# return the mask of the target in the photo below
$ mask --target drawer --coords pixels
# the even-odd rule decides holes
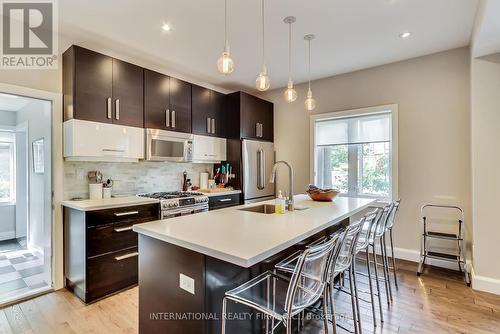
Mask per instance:
[[[110,224],[87,227],[87,257],[90,257],[137,246],[138,244],[137,239],[138,241],[137,233],[132,230],[133,225],[139,221],[127,221]]]
[[[111,209],[97,210],[86,212],[86,223],[88,227],[121,222],[130,222],[134,221],[143,222],[158,219],[159,215],[159,204],[157,203],[144,205],[132,206]]]
[[[138,280],[138,247],[132,247],[132,248],[88,259],[87,261],[86,284],[86,302],[88,303],[112,293],[137,284]]]
[[[240,200],[241,194],[230,194],[232,195],[227,195],[215,196],[209,197],[209,208],[210,210],[223,208],[226,207],[238,205],[240,204]]]

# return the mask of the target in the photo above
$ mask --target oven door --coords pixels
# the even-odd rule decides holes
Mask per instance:
[[[155,129],[146,129],[146,160],[153,161],[164,161],[187,162],[192,161],[192,147],[193,135],[191,134],[180,133]]]
[[[166,219],[183,216],[202,212],[207,212],[209,209],[208,204],[205,204],[201,205],[196,205],[184,207],[176,209],[172,209],[164,210],[161,211],[161,219]]]

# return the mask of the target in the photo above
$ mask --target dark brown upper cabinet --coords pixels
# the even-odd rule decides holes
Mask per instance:
[[[81,47],[73,45],[63,55],[63,92],[64,120],[75,118],[83,120],[124,125],[138,127],[144,127],[143,98],[143,68]]]
[[[113,59],[113,100],[114,106],[113,123],[129,126],[140,127],[144,127],[143,82],[143,68],[117,59]]]
[[[186,82],[160,73],[145,69],[144,72],[144,97],[145,127],[149,128],[191,133],[191,84]]]
[[[192,130],[194,134],[204,135],[208,136],[225,137],[226,133],[225,102],[225,95],[221,93],[202,87],[196,85],[192,85]]]
[[[235,126],[228,127],[228,138],[232,138],[251,139],[267,141],[274,141],[274,107],[273,103],[243,92],[235,92],[227,96],[227,124],[239,124],[239,128]]]

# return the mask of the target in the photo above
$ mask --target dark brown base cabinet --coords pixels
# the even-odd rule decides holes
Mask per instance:
[[[213,210],[239,205],[241,204],[241,194],[239,193],[237,194],[231,194],[227,195],[213,196],[209,197],[209,210]]]
[[[142,205],[91,211],[82,211],[64,207],[64,266],[66,287],[71,290],[85,303],[91,303],[106,296],[136,285],[138,281],[138,234],[131,230],[133,225],[159,219],[159,204]]]

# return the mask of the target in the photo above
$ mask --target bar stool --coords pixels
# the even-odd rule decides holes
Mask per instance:
[[[382,212],[377,222],[371,237],[370,239],[369,248],[371,247],[372,254],[374,261],[375,277],[379,303],[379,307],[381,322],[383,322],[383,311],[382,307],[381,296],[380,281],[383,280],[386,291],[387,303],[390,306],[392,299],[392,294],[390,285],[390,281],[388,279],[388,274],[386,258],[386,252],[384,239],[385,233],[385,229],[388,217],[392,209],[393,204],[388,204],[382,208]],[[381,264],[384,278],[379,278],[378,272],[378,268],[379,264],[377,258],[376,250],[377,242],[380,246],[382,263]]]
[[[328,322],[326,285],[331,255],[338,238],[332,238],[324,243],[308,248],[302,252],[297,261],[292,274],[290,278],[268,271],[243,284],[236,288],[226,292],[223,300],[222,319],[222,334],[225,334],[228,300],[245,305],[265,314],[273,319],[272,332],[280,323],[285,326],[287,334],[292,334],[291,322],[293,317],[299,314],[305,309],[322,299],[323,304],[323,317],[326,334],[328,333]],[[278,291],[277,281],[283,283],[282,289]],[[262,297],[262,291],[267,291],[266,297]],[[269,298],[270,292],[272,292],[272,304]],[[270,331],[266,322],[266,332]],[[274,320],[278,321],[275,327]]]
[[[396,263],[394,255],[393,239],[393,235],[392,231],[394,224],[395,221],[395,217],[400,205],[401,199],[397,199],[393,204],[393,207],[391,212],[388,218],[386,226],[386,235],[388,231],[390,244],[391,251],[392,267],[389,269],[392,269],[394,278],[394,283],[397,290],[398,290],[398,286],[396,268]]]
[[[346,271],[349,271],[349,286],[351,298],[351,303],[353,315],[354,331],[356,333],[361,333],[361,329],[359,317],[359,310],[357,290],[352,264],[356,245],[366,218],[364,216],[360,221],[350,224],[346,229],[344,237],[336,253],[332,258],[332,263],[329,277],[327,283],[327,291],[330,296],[330,310],[334,327],[334,333],[336,333],[335,309],[333,296],[334,282],[337,277]]]
[[[374,296],[375,295],[373,289],[371,271],[369,252],[368,248],[373,237],[377,223],[382,215],[383,210],[380,208],[376,208],[376,209],[366,214],[365,217],[362,229],[361,229],[355,249],[354,254],[354,259],[352,262],[352,271],[354,275],[354,281],[356,281],[355,277],[357,273],[356,268],[356,263],[357,257],[360,252],[364,252],[366,257],[367,269],[367,274],[369,285],[369,289],[370,299],[369,303],[371,303],[372,309],[373,324],[376,326],[376,316]],[[367,302],[369,302],[361,298],[358,298],[358,305],[360,300]]]

